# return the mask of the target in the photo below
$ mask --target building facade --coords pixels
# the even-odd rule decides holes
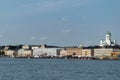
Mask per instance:
[[[12,50],[7,50],[6,52],[5,50],[5,55],[10,57],[14,57],[14,51]]]
[[[100,48],[98,49],[94,49],[94,57],[98,58],[103,57],[111,57],[111,53],[114,52],[120,52],[120,49],[107,48]]]
[[[19,48],[17,57],[31,57],[32,53],[33,52],[29,49],[20,49]]]
[[[117,41],[116,40],[112,41],[111,38],[111,33],[107,32],[109,33],[106,33],[105,37],[105,41],[101,40],[100,42],[100,46],[113,46],[117,45]]]
[[[66,56],[79,57],[83,56],[82,55],[82,49],[80,48],[66,48],[67,54]]]
[[[111,54],[111,58],[114,59],[119,59],[120,61],[120,52],[112,52]]]
[[[93,57],[94,53],[93,49],[82,49],[82,57]]]
[[[57,48],[40,48],[38,49],[33,49],[33,56],[39,57],[46,56],[57,57],[58,55],[58,53],[57,53],[59,49]]]
[[[83,57],[92,57],[93,55],[93,49],[89,49],[75,48],[67,48],[62,50],[61,49],[60,54],[61,56],[65,56],[78,57],[78,58]]]
[[[61,49],[60,52],[60,57],[66,57],[67,55],[67,51],[65,49]]]

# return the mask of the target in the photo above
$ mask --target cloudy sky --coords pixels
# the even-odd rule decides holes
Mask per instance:
[[[112,33],[112,39],[117,39],[119,44],[120,42],[120,4],[119,6],[120,0],[0,0],[0,45],[6,45],[13,44],[11,45],[22,44],[39,44],[60,45],[64,46],[69,45],[78,45],[82,44],[87,45],[94,45],[99,44],[99,39],[104,39],[105,33],[109,31],[110,32]]]

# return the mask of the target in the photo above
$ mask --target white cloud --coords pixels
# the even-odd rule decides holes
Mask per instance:
[[[40,39],[41,41],[46,40],[47,40],[47,37],[41,37]]]
[[[36,13],[46,12],[60,9],[61,8],[66,8],[75,7],[82,6],[94,1],[95,0],[45,0],[41,1],[42,0],[38,1],[37,1],[33,3],[31,2],[32,3],[28,3],[17,6],[17,8],[14,8],[16,9],[12,12],[8,14],[14,16],[26,15]],[[19,1],[18,2],[19,4]]]
[[[26,4],[19,6],[15,13],[18,15],[26,15],[36,13],[42,13],[54,10],[60,8],[61,8],[64,3],[64,0],[62,1],[63,0],[59,1],[55,1],[49,0],[51,1],[41,1],[39,2]],[[14,15],[15,15],[15,14],[14,13]]]
[[[70,29],[66,29],[66,30],[61,31],[64,33],[70,33],[72,31]]]
[[[39,11],[45,11],[52,10],[64,7],[71,7],[72,6],[73,7],[85,5],[90,2],[92,1],[88,0],[75,0],[77,1],[71,0],[51,0],[47,1],[43,1],[41,3],[41,1],[36,3],[32,3],[21,6],[21,8],[25,9],[29,9]]]
[[[32,35],[31,40],[35,40],[36,38],[37,37],[33,36]]]

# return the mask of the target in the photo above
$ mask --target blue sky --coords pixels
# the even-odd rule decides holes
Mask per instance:
[[[120,35],[119,37],[120,29],[120,4],[119,6],[120,0],[0,0],[0,45],[6,45],[13,44],[11,45],[22,44],[40,44],[59,45],[63,46],[74,45],[78,45],[82,44],[87,45],[95,45],[99,44],[100,39],[104,39],[105,33],[109,31],[110,32],[112,33],[112,39],[114,39],[118,40],[119,45],[120,43]]]

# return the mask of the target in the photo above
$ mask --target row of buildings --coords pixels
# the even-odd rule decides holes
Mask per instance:
[[[27,45],[11,46],[1,46],[0,49],[0,55],[9,57],[13,57],[17,58],[20,57],[24,58],[28,57],[35,58],[62,58],[79,59],[120,59],[120,46],[115,42],[111,42],[111,33],[107,33],[106,36],[106,40],[104,41],[100,41],[100,45],[98,46],[94,46],[84,47],[80,46],[82,47],[62,47],[52,46],[42,45],[44,46],[40,45]]]
[[[23,46],[23,47],[19,49],[15,49],[13,50],[8,48],[10,47],[6,47],[0,51],[1,53],[4,52],[4,56],[13,57],[17,57],[15,58],[20,57],[25,58],[29,57],[30,59],[30,57],[35,58],[71,58],[75,59],[73,58],[80,59],[120,59],[120,48],[116,46],[117,47],[100,47],[96,46],[92,47],[67,47],[63,48],[53,47],[53,48],[42,46],[38,47],[40,46],[34,46],[30,48],[29,46]]]

